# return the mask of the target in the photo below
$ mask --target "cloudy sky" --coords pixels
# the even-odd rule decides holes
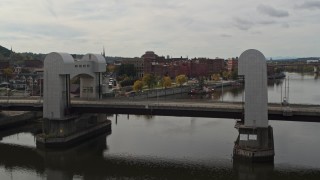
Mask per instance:
[[[283,56],[320,56],[320,1],[310,0],[188,0],[22,0],[0,0],[0,45],[10,48],[12,46],[15,52],[24,52],[47,53],[54,51],[85,54],[89,52],[100,53],[104,45],[108,56],[124,56],[129,57],[140,56],[147,50],[155,51],[159,55],[170,55],[174,57],[229,57],[239,56],[245,49],[254,48],[260,50],[268,57]]]

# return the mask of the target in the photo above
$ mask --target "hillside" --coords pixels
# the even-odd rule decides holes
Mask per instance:
[[[10,50],[0,45],[0,54],[5,57],[9,57],[11,52]]]

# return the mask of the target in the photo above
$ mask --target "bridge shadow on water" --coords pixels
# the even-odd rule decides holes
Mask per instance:
[[[81,179],[177,179],[302,179],[319,179],[320,175],[319,171],[295,169],[276,169],[273,164],[260,164],[243,161],[228,161],[230,160],[220,161],[209,160],[206,162],[196,162],[185,160],[179,160],[167,159],[160,157],[137,157],[133,155],[116,155],[108,153],[108,137],[111,133],[100,135],[68,149],[43,150],[33,147],[29,147],[4,143],[0,143],[0,169],[4,168],[6,172],[10,171],[18,174],[17,171],[32,172],[42,179],[58,179],[62,180]],[[5,179],[6,176],[0,174],[0,179]]]

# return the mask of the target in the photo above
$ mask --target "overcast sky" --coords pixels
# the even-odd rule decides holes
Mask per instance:
[[[14,51],[21,52],[47,53],[55,51],[73,53],[100,53],[104,45],[108,56],[124,56],[129,57],[140,56],[150,49],[159,55],[169,55],[175,57],[230,57],[239,56],[244,50],[252,48],[259,49],[266,57],[285,56],[320,56],[320,1],[307,0],[193,0],[0,0],[0,45],[10,48],[12,46]]]

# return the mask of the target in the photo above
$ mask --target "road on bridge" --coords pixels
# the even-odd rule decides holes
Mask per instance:
[[[164,115],[173,116],[204,117],[214,117],[238,119],[242,117],[243,111],[243,103],[239,102],[217,102],[206,100],[186,100],[168,99],[164,100],[150,99],[139,100],[127,99],[119,99],[114,98],[110,99],[96,100],[74,99],[71,101],[72,111],[82,113],[95,113],[118,114]],[[320,122],[320,105],[312,105],[292,104],[288,107],[273,103],[268,103],[269,120],[305,121]],[[0,106],[1,110],[42,110],[42,102],[37,99],[32,99],[0,99]]]

